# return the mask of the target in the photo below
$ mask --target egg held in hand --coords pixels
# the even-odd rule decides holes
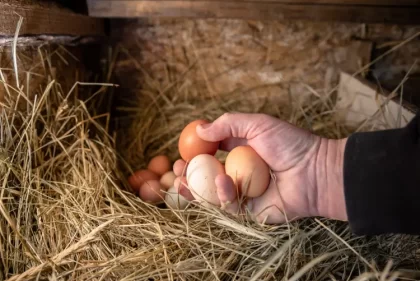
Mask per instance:
[[[178,146],[179,152],[183,160],[188,161],[186,162],[190,161],[198,155],[203,154],[215,155],[217,151],[219,146],[219,142],[209,142],[204,140],[200,138],[196,132],[196,126],[209,123],[208,121],[204,120],[197,120],[190,123],[185,127],[181,133],[179,140]]]
[[[217,188],[215,184],[215,180],[216,176],[220,174],[224,174],[224,168],[222,164],[213,156],[208,154],[202,154],[193,158],[189,164],[187,170],[187,178],[188,186],[192,194],[197,201],[205,205],[208,203],[212,205],[221,206],[220,201],[217,194]]]
[[[252,147],[248,146],[238,146],[229,153],[226,159],[225,166],[226,174],[232,178],[242,195],[255,198],[261,196],[266,190],[270,181],[270,171],[268,166]]]

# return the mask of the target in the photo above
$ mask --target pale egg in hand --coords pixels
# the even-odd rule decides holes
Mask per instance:
[[[219,206],[221,205],[217,193],[217,188],[215,183],[215,179],[217,175],[225,173],[223,165],[213,156],[208,154],[202,154],[193,158],[189,164],[187,170],[187,180],[189,188],[192,194],[197,201],[203,204],[210,203],[208,204]]]

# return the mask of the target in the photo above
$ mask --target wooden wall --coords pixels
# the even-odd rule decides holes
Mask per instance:
[[[289,20],[301,19],[327,21],[362,22],[367,23],[387,23],[410,24],[420,24],[420,0],[223,0],[106,0],[88,0],[89,15],[97,17],[178,17],[201,18],[232,18],[266,20]]]
[[[29,1],[7,0],[0,0],[0,36],[14,36],[20,16],[23,17],[23,23],[20,30],[20,35],[30,36],[33,35],[49,35],[72,36],[100,36],[104,35],[104,25],[103,20],[89,17],[89,16],[77,13],[72,10],[63,7],[53,2],[47,1]]]

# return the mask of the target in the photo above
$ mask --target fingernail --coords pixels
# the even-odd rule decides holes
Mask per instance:
[[[202,124],[197,127],[200,127],[200,129],[204,130],[209,128],[212,124],[213,123],[205,123],[207,124]]]

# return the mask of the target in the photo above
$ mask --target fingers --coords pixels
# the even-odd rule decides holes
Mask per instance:
[[[253,219],[260,223],[271,224],[277,224],[296,219],[296,218],[285,217],[283,203],[279,201],[280,195],[275,181],[271,180],[266,192],[261,197],[249,199],[246,207],[253,217]],[[221,208],[225,211],[232,214],[240,214],[245,206],[241,206],[242,202],[239,202],[238,193],[237,189],[231,177],[225,174],[221,174],[216,177],[215,181],[218,197],[221,203]],[[187,163],[183,160],[179,159],[174,163],[173,170],[177,177],[175,180],[174,185],[179,194],[183,196],[186,200],[193,201],[195,199],[188,187],[186,176]],[[247,139],[234,138],[229,138],[222,142],[221,149],[228,151],[239,145],[246,145]]]
[[[225,140],[224,140],[220,143],[220,147],[219,147],[221,150],[229,152],[238,146],[243,146],[248,144],[248,142],[246,139],[240,138],[229,138]]]
[[[173,170],[174,174],[178,177],[186,174],[187,165],[185,161],[181,159],[180,159],[176,161],[173,166]]]
[[[188,188],[186,177],[177,177],[175,180],[174,184],[175,188],[178,192],[181,195],[186,199],[190,201],[196,200],[195,199],[192,194]]]
[[[278,189],[276,184],[272,179],[267,190],[261,197],[249,199],[248,203],[246,207],[251,214],[254,220],[259,223],[270,224],[277,224],[293,220],[297,218],[290,218],[285,216],[283,204],[279,199]],[[231,177],[225,174],[221,174],[216,177],[215,181],[218,197],[221,203],[221,209],[229,213],[236,215],[244,211],[239,201],[237,189]],[[174,185],[179,194],[183,196],[186,200],[191,201],[196,200],[188,188],[186,177],[177,177],[175,180]]]
[[[283,205],[279,199],[280,198],[278,189],[275,181],[271,180],[268,188],[266,192],[258,198],[254,198],[250,200],[247,207],[253,216],[256,221],[260,223],[271,224],[276,224],[283,223],[291,219],[286,217],[284,213],[284,209]]]
[[[230,138],[240,138],[249,140],[255,137],[264,130],[267,124],[266,123],[273,120],[273,119],[278,120],[277,119],[261,114],[225,113],[220,117],[212,123],[204,125],[197,126],[197,134],[203,139],[207,141],[215,142],[224,140]]]
[[[236,187],[231,177],[225,174],[221,174],[216,177],[215,182],[217,188],[217,192],[221,205],[222,209],[228,212],[233,214],[237,214],[240,210],[240,205],[238,201],[238,195]]]
[[[195,199],[192,194],[188,188],[188,186],[187,181],[185,176],[186,174],[187,164],[184,160],[180,159],[174,163],[173,167],[173,171],[174,173],[177,177],[174,182],[174,185],[179,194],[183,196],[186,200],[192,201]]]

